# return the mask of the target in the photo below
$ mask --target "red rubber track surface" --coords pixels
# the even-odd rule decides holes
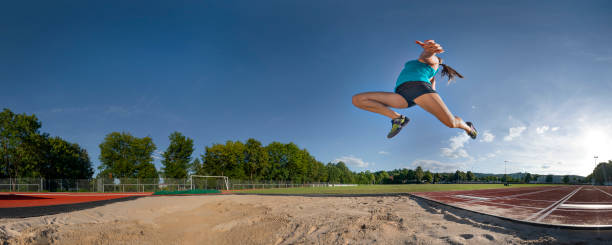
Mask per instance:
[[[548,186],[544,187],[532,187],[462,191],[431,192],[413,193],[413,195],[465,209],[522,221],[554,225],[573,226],[612,226],[612,186]]]
[[[0,193],[0,208],[32,207],[36,207],[57,205],[68,204],[83,203],[106,200],[128,197],[141,196],[148,196],[152,194],[151,192],[143,193],[28,193],[14,192],[8,193]]]

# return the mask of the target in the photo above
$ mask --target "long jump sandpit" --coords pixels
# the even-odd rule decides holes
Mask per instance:
[[[329,196],[308,197],[303,196],[235,195],[212,195],[208,196],[148,196],[77,211],[27,218],[0,218],[0,241],[10,244],[554,244],[558,243],[573,244],[607,244],[612,237],[612,232],[605,230],[573,230],[536,226],[514,222],[404,195],[339,197]]]

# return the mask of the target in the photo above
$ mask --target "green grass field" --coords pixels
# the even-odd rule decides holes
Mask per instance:
[[[405,184],[401,185],[364,185],[345,187],[318,187],[296,188],[284,188],[266,189],[246,190],[234,191],[238,193],[277,194],[370,194],[393,193],[422,192],[441,191],[470,190],[505,188],[534,187],[549,186],[554,186],[556,185],[536,184],[513,184],[510,186],[505,186],[502,184]]]

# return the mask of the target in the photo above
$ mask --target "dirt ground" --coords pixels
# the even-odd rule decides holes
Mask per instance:
[[[90,209],[61,214],[19,219],[0,219],[0,244],[605,244],[612,239],[612,231],[578,231],[530,226],[434,204],[404,196],[370,197],[316,197],[237,195],[216,195],[212,196],[155,196],[111,204]]]

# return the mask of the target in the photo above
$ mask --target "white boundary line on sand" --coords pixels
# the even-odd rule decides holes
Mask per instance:
[[[569,199],[576,193],[582,189],[584,187],[580,187],[571,193],[566,196],[565,198],[561,199],[559,203],[553,206],[554,207],[544,214],[538,217],[538,218],[534,221],[539,222],[546,217],[551,213],[557,209],[560,205],[564,205],[562,204]]]

